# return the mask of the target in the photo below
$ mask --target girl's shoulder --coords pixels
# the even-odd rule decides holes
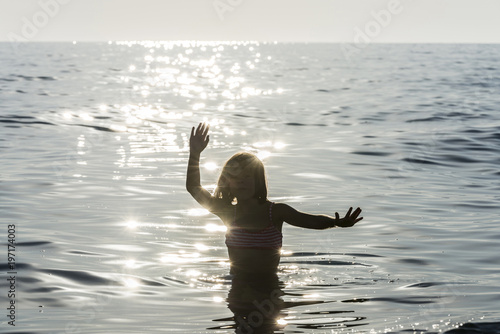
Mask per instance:
[[[291,210],[295,210],[292,207],[287,204],[283,203],[275,202],[271,202],[272,206],[272,213],[273,217],[278,219],[280,220],[284,220],[284,216],[285,217],[290,214]]]
[[[216,199],[214,198],[212,205],[209,211],[214,214],[222,218],[228,215],[229,214],[234,212],[234,207],[231,203],[227,203],[227,202],[221,199]]]

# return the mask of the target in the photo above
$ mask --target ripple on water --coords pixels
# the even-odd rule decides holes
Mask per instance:
[[[56,124],[44,121],[41,121],[34,117],[20,116],[0,116],[0,123],[13,124],[14,126],[19,125],[31,125],[35,124],[44,125],[48,125],[55,126]]]
[[[36,271],[46,273],[53,276],[62,278],[67,279],[76,283],[84,285],[108,285],[113,283],[113,280],[88,271],[67,270],[57,269],[39,269]]]
[[[207,214],[188,211],[193,206],[180,181],[185,174],[189,128],[202,117],[224,119],[228,134],[214,126],[210,154],[234,152],[267,125],[273,138],[283,140],[287,146],[271,152],[270,181],[286,185],[284,201],[316,209],[318,199],[329,199],[340,204],[360,199],[366,203],[366,225],[344,231],[297,232],[297,241],[286,246],[295,251],[283,255],[279,274],[284,283],[286,331],[311,333],[327,331],[387,332],[389,321],[411,330],[414,324],[447,322],[440,331],[479,314],[491,314],[490,323],[473,322],[449,333],[485,332],[498,333],[498,271],[496,210],[500,131],[497,116],[498,95],[488,94],[464,112],[475,88],[496,87],[496,76],[486,86],[468,78],[471,71],[459,78],[463,91],[441,89],[438,102],[434,85],[443,77],[461,75],[461,71],[443,71],[470,63],[461,58],[479,55],[475,46],[470,52],[435,52],[444,46],[415,46],[392,53],[374,46],[359,56],[374,58],[362,63],[374,78],[365,82],[354,67],[336,67],[325,73],[323,61],[313,61],[317,54],[333,64],[330,49],[286,45],[254,47],[264,56],[277,50],[269,66],[238,74],[257,89],[270,85],[284,85],[284,94],[249,100],[223,83],[216,90],[189,61],[175,63],[176,53],[188,58],[187,48],[170,49],[103,45],[111,53],[104,58],[102,46],[77,44],[61,49],[61,54],[79,54],[38,67],[40,74],[19,66],[18,74],[0,76],[4,111],[0,124],[6,130],[0,141],[17,152],[2,172],[17,183],[4,183],[8,212],[25,212],[38,220],[18,220],[28,228],[18,236],[21,262],[17,264],[22,299],[36,303],[59,308],[34,317],[31,326],[37,334],[47,328],[62,333],[69,322],[86,325],[78,330],[138,333],[146,328],[193,333],[213,325],[212,319],[225,319],[218,329],[227,333],[235,329],[224,298],[232,284],[223,242],[214,232],[223,232]],[[90,175],[79,184],[58,178],[59,188],[33,181],[32,169],[47,181],[56,173],[39,169],[53,162],[53,157],[63,157],[68,174]],[[168,90],[160,83],[171,78],[155,71],[141,71],[151,65],[140,61],[153,52],[151,68],[193,74],[197,86],[171,80]],[[232,54],[228,46],[213,65],[226,79],[233,75],[225,66],[225,60],[244,64],[250,54]],[[118,231],[102,222],[125,221],[130,213],[149,223],[131,223]],[[159,188],[140,179],[128,180],[122,176],[149,173],[167,187]],[[325,180],[358,188],[300,188],[299,182],[321,185]],[[331,246],[336,252],[313,252],[326,234],[331,232]],[[293,71],[299,80],[280,80],[276,72],[307,67],[307,71]],[[137,106],[118,105],[122,90],[132,93]],[[456,272],[471,279],[469,285],[444,281]],[[367,99],[355,98],[362,84],[384,93],[369,91]],[[479,68],[494,74],[496,57]],[[207,101],[207,110],[193,110],[191,104],[200,100]],[[230,101],[219,93],[227,89],[239,97]],[[92,320],[83,317],[80,312],[99,309]],[[45,46],[37,43],[26,56],[36,55]],[[183,119],[172,117],[170,110],[182,110]],[[426,65],[428,70],[406,75],[420,65]],[[104,204],[92,207],[84,204],[83,198]],[[351,162],[364,161],[377,168],[362,167]],[[144,160],[157,169],[144,172]],[[58,95],[57,110],[48,95]],[[59,254],[54,254],[54,243],[47,240],[58,240]],[[297,49],[309,57],[303,61],[297,57]],[[92,117],[78,117],[78,111],[88,111]],[[480,236],[477,225],[491,229]],[[172,144],[179,145],[175,152],[164,152]],[[444,220],[426,220],[442,213]],[[137,95],[145,86],[150,96]],[[394,81],[378,80],[394,74]],[[8,266],[0,261],[0,270],[8,271]],[[173,54],[168,63],[159,60]],[[167,195],[174,195],[180,199],[171,201]],[[447,314],[457,314],[449,323]],[[441,176],[449,171],[455,178]],[[0,282],[2,292],[8,282]],[[149,81],[159,75],[160,81]]]
[[[457,328],[446,331],[445,334],[473,334],[477,333],[486,334],[500,334],[500,322],[487,322],[479,323],[473,322],[475,323],[470,323],[462,324]]]
[[[392,155],[394,153],[389,152],[375,151],[353,151],[352,154],[362,155],[371,156],[379,156],[383,157]]]
[[[110,257],[113,255],[108,254],[91,252],[87,251],[75,250],[70,250],[65,253],[70,254],[71,254],[83,256],[97,257],[101,258],[102,257]]]
[[[396,261],[403,263],[409,264],[413,264],[425,266],[429,265],[429,261],[423,259],[411,258],[405,258],[403,259],[399,259]]]

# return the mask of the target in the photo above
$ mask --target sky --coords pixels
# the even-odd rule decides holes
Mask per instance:
[[[500,43],[499,0],[0,0],[0,41],[89,41],[134,40],[240,40],[291,42],[398,43]]]

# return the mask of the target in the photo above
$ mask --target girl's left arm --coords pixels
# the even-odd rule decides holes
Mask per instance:
[[[312,229],[324,229],[338,227],[350,227],[364,218],[362,217],[358,217],[362,210],[358,207],[353,213],[351,207],[344,218],[340,218],[337,212],[335,214],[335,218],[325,215],[317,215],[300,212],[288,205],[279,203],[275,205],[273,209],[273,216],[274,216],[287,223],[294,226]]]
[[[201,186],[200,177],[200,170],[199,166],[200,162],[200,153],[207,147],[209,140],[208,131],[210,126],[200,123],[196,129],[193,127],[191,131],[190,144],[190,153],[188,163],[186,182],[186,189],[198,203],[208,210],[215,213],[217,211],[220,201],[210,194],[211,193]]]

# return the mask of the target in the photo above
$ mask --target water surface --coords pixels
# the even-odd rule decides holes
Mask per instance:
[[[163,332],[196,333],[235,333],[235,318],[226,300],[231,289],[223,226],[217,218],[200,209],[184,188],[190,128],[203,120],[211,123],[211,142],[202,159],[202,183],[212,190],[223,162],[237,151],[248,150],[261,156],[267,168],[270,200],[287,203],[302,211],[327,214],[344,213],[351,206],[361,206],[365,219],[353,228],[321,231],[284,227],[284,254],[278,274],[284,307],[276,308],[279,333],[389,332],[444,332],[467,322],[485,330],[498,328],[500,292],[499,223],[500,89],[499,45],[370,45],[354,57],[346,59],[339,44],[171,43],[54,43],[0,44],[0,133],[3,245],[7,244],[7,224],[16,225],[17,312],[16,327],[11,329],[3,317],[1,327],[16,332],[45,333]],[[6,279],[1,282],[2,295],[8,290]],[[10,271],[4,262],[2,272]]]

